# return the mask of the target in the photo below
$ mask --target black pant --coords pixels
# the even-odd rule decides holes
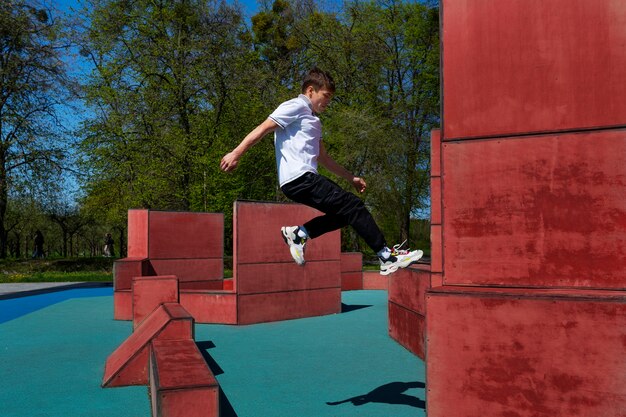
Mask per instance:
[[[385,238],[361,199],[355,195],[342,189],[339,185],[329,179],[314,173],[307,173],[281,187],[285,195],[294,201],[314,208],[326,214],[314,218],[303,225],[312,239],[350,224],[356,231],[376,253],[383,249],[386,245]]]

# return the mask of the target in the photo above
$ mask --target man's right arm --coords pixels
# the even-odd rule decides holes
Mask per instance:
[[[234,170],[237,166],[242,155],[269,133],[274,132],[279,127],[277,123],[272,120],[273,119],[268,118],[249,133],[235,149],[223,157],[220,164],[220,167],[223,171],[228,172]]]

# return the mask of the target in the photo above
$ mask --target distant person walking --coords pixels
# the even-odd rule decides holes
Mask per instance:
[[[43,258],[44,256],[43,245],[44,247],[44,237],[41,231],[37,230],[35,233],[34,244],[34,249],[32,257],[35,258]]]
[[[107,233],[105,237],[104,254],[105,257],[113,257],[115,256],[114,247],[114,241],[113,241],[111,233]]]

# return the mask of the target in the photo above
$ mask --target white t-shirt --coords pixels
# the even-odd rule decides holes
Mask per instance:
[[[280,126],[275,131],[275,150],[279,181],[280,187],[296,179],[307,172],[317,173],[317,161],[319,154],[322,129],[320,119],[313,113],[310,99],[301,93],[298,97],[284,102],[268,117]]]

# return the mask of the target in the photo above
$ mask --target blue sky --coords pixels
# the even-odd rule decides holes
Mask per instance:
[[[257,12],[261,8],[256,0],[227,0],[227,2],[232,4],[237,3],[241,5],[246,15],[250,17]],[[52,0],[52,3],[64,11],[69,11],[73,7],[77,9],[79,8],[80,0]]]
[[[87,117],[87,109],[74,109],[67,107],[60,110],[60,115],[64,120],[66,127],[73,130],[79,128],[79,123]],[[64,194],[66,201],[70,204],[79,197],[79,186],[76,178],[72,175],[66,175],[63,179]],[[256,0],[227,0],[228,3],[240,5],[248,19],[248,20],[262,8]],[[49,0],[52,5],[60,11],[64,13],[71,13],[73,9],[79,10],[81,7],[81,0]],[[68,57],[68,60],[76,60],[68,65],[75,75],[79,75],[89,72],[89,66],[86,62],[81,62],[81,59],[76,53],[76,57]],[[80,107],[80,102],[75,104]]]

